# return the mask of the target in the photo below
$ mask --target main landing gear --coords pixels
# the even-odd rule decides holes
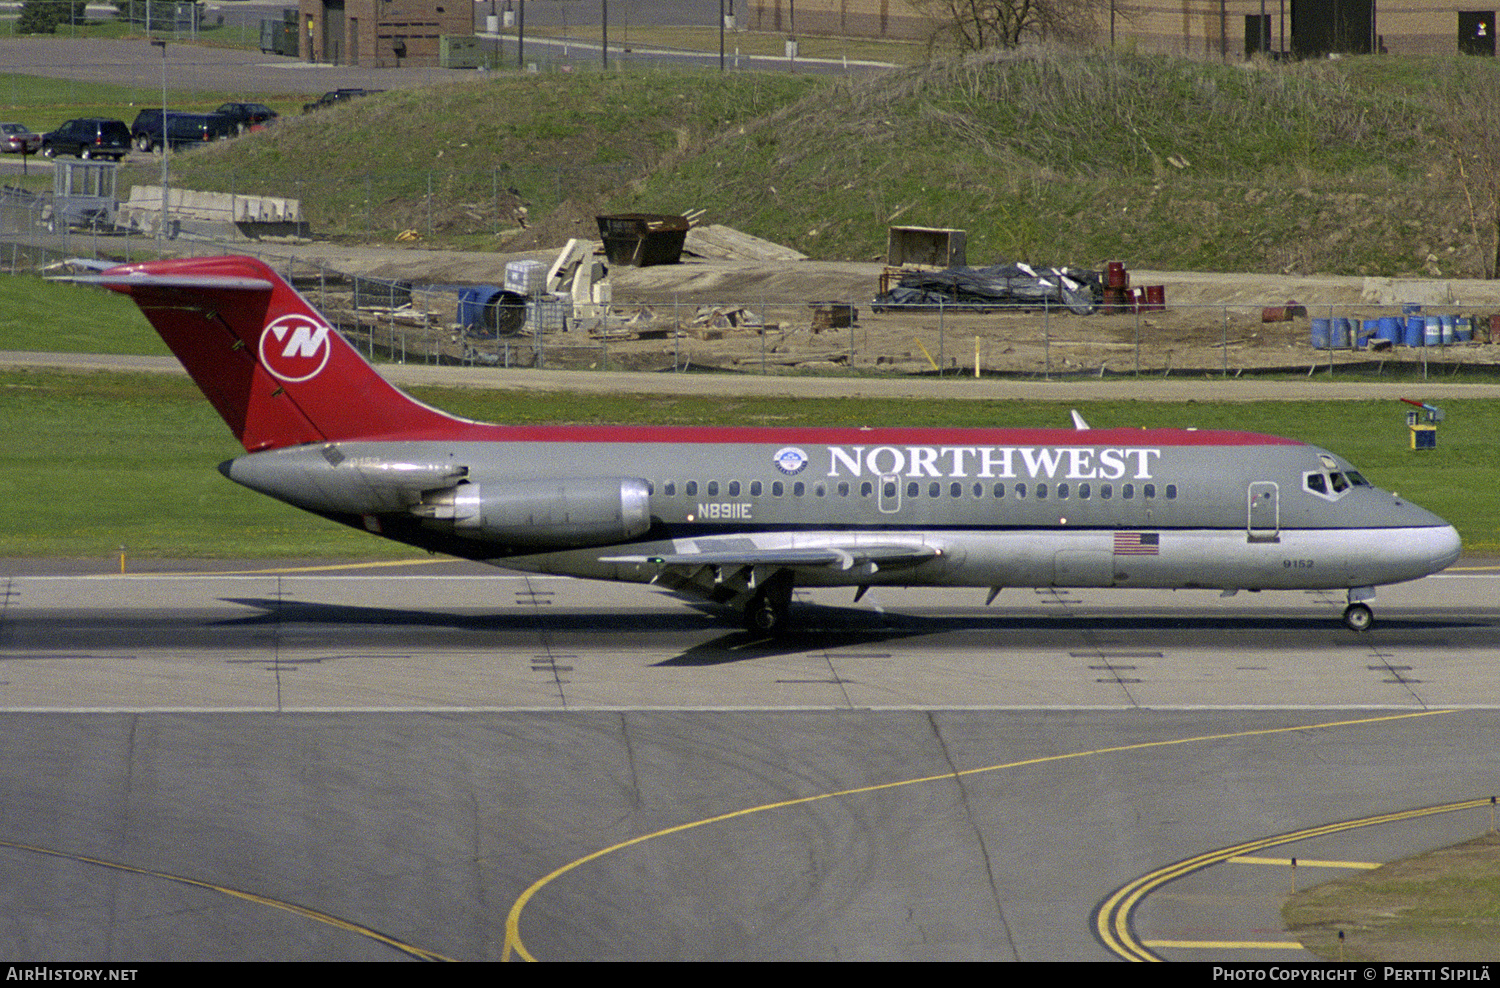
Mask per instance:
[[[765,635],[778,635],[785,629],[793,588],[793,578],[790,571],[782,570],[763,582],[745,605],[743,613],[744,624],[748,630]]]

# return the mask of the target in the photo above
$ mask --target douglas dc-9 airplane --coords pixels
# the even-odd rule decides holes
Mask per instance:
[[[1444,519],[1375,487],[1337,455],[1298,441],[1243,432],[1154,429],[1075,429],[811,428],[490,425],[454,417],[418,402],[389,385],[289,284],[252,257],[215,257],[124,265],[85,279],[133,297],[248,452],[219,466],[231,480],[326,518],[410,545],[515,569],[595,579],[652,583],[736,608],[753,631],[781,631],[795,585],[853,587],[922,585],[989,588],[988,604],[1003,587],[1279,589],[1346,589],[1345,625],[1358,631],[1370,627],[1375,586],[1420,578],[1453,564],[1460,552],[1459,535]]]

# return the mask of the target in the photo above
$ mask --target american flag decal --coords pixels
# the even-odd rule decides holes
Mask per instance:
[[[1159,533],[1116,532],[1114,536],[1113,547],[1113,554],[1117,556],[1126,555],[1147,555],[1154,556],[1159,554]]]

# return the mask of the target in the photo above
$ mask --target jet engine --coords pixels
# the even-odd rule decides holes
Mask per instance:
[[[634,478],[578,478],[572,479],[494,480],[467,483],[424,494],[421,503],[413,506],[411,512],[436,524],[451,523],[455,535],[513,546],[549,550],[609,544],[624,541],[645,533],[650,527],[649,488],[645,480]]]

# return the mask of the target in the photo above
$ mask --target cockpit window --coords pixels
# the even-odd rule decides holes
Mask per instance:
[[[1330,501],[1338,500],[1346,494],[1355,486],[1371,486],[1362,476],[1353,471],[1341,472],[1337,470],[1327,472],[1309,472],[1304,474],[1304,487],[1306,491]]]

